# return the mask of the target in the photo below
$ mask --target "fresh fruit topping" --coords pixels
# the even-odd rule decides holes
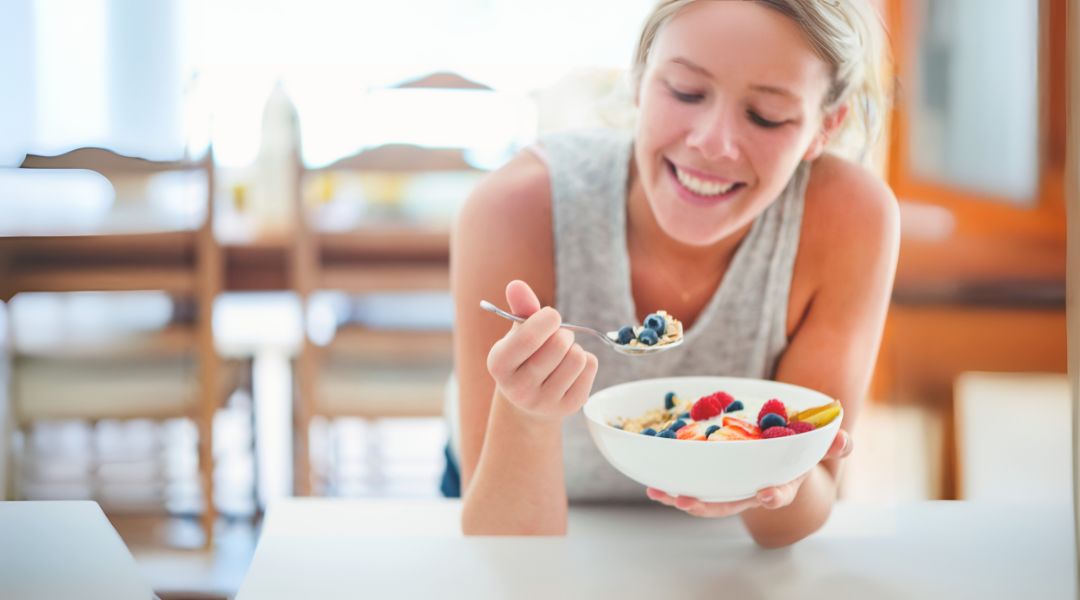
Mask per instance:
[[[667,428],[673,431],[677,431],[687,425],[687,423],[681,419],[678,419]]]
[[[731,427],[739,429],[752,438],[760,437],[760,429],[754,424],[739,418],[731,416],[725,416],[722,420],[723,427]]]
[[[667,429],[657,434],[657,437],[661,438],[676,439],[676,432],[670,429]]]
[[[787,420],[779,414],[775,413],[766,413],[760,419],[758,425],[762,431],[766,430],[772,427],[787,427]]]
[[[734,398],[730,394],[721,391],[702,397],[705,398],[712,398],[718,401],[721,407],[721,409],[725,409],[734,402]]]
[[[790,428],[781,426],[775,426],[764,430],[762,434],[762,439],[767,439],[790,436],[795,434],[795,431]]]
[[[720,414],[723,412],[724,407],[720,400],[714,395],[705,396],[696,401],[692,407],[690,413],[691,418],[697,421],[707,420]]]
[[[698,426],[693,424],[690,424],[678,430],[676,434],[676,438],[684,440],[688,439],[703,440],[707,437],[700,432]]]
[[[714,432],[722,428],[718,425],[713,424],[715,425],[710,425],[705,431],[705,437],[707,438]]]
[[[657,435],[657,431],[653,428],[649,427],[640,432],[642,433],[641,434],[649,436],[655,436]]]
[[[658,343],[659,339],[657,332],[650,328],[646,327],[638,334],[638,341],[646,345],[651,346]]]
[[[818,428],[825,426],[838,416],[841,411],[841,405],[839,401],[834,401],[829,404],[808,409],[797,414],[797,420],[809,423]]]
[[[733,400],[724,410],[725,413],[729,412],[733,412],[741,410],[745,408],[742,402],[738,400]]]
[[[790,421],[788,427],[788,428],[792,429],[796,434],[803,433],[814,430],[815,426],[810,423],[802,421]]]
[[[754,437],[749,435],[743,430],[737,427],[725,426],[714,433],[711,437],[715,439],[727,440],[731,441],[750,440],[757,439]]]
[[[692,417],[690,412],[685,412],[679,415],[680,420],[681,419],[691,419]],[[699,419],[694,419],[697,420]]]
[[[633,327],[629,326],[624,326],[618,330],[617,337],[617,342],[624,345],[630,343],[635,337]]]
[[[663,316],[656,313],[648,314],[643,322],[644,328],[653,330],[658,336],[662,336],[666,330],[666,321]]]
[[[668,392],[665,396],[665,410],[670,410],[674,408],[677,397],[675,392]]]
[[[757,421],[760,423],[762,419],[766,414],[773,413],[782,416],[786,419],[787,411],[783,403],[777,399],[769,399],[763,406],[759,412]]]

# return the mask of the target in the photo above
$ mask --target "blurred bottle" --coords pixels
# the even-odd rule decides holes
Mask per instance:
[[[261,141],[254,167],[254,183],[251,196],[250,208],[257,221],[259,233],[272,235],[288,233],[293,227],[294,204],[299,202],[298,180],[300,163],[300,136],[297,111],[286,93],[282,84],[278,81],[267,100],[263,114]]]

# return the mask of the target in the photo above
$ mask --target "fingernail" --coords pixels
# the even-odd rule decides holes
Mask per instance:
[[[764,503],[771,503],[775,498],[775,494],[771,492],[766,492],[759,495],[759,500]]]

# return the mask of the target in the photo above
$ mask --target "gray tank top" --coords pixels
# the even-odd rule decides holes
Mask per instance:
[[[681,347],[644,359],[616,354],[589,336],[577,336],[577,342],[600,359],[593,391],[631,380],[682,375],[719,375],[772,379],[778,359],[788,344],[786,325],[790,285],[799,241],[808,164],[802,162],[778,199],[757,218],[736,252],[721,283],[691,328],[685,331]],[[630,268],[626,236],[626,196],[633,142],[631,133],[612,129],[555,133],[541,138],[536,152],[547,164],[551,179],[556,283],[555,306],[565,321],[611,331],[636,322],[637,312],[631,290]],[[612,468],[592,443],[581,411],[565,419],[563,430],[564,468],[567,495],[571,502],[608,502],[647,501],[643,487]],[[451,379],[447,387],[446,415],[450,418],[452,451],[457,451],[457,383]]]
[[[577,335],[578,342],[600,359],[593,391],[630,380],[681,375],[715,375],[772,378],[778,360],[788,343],[786,331],[789,291],[799,239],[808,166],[801,164],[778,199],[757,218],[737,250],[718,288],[685,336],[682,347],[644,359],[620,355],[606,349],[600,341]],[[587,325],[608,331],[637,321],[637,312],[632,294],[626,235],[626,194],[633,143],[630,133],[612,130],[552,134],[539,141],[550,173],[552,192],[556,292],[555,307],[565,321]],[[615,471],[600,454],[590,439],[583,415],[579,412],[564,421],[564,457],[567,492],[572,501],[646,500],[643,487]],[[645,307],[649,312],[665,307]]]

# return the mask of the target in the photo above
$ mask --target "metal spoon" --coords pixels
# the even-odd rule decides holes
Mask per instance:
[[[682,344],[684,338],[680,337],[670,342],[650,346],[643,344],[638,344],[633,346],[626,344],[620,344],[616,341],[617,332],[610,332],[606,334],[596,329],[562,322],[561,327],[577,332],[590,334],[600,339],[611,348],[621,354],[637,356],[661,352],[674,348]],[[502,310],[486,300],[482,300],[479,305],[483,309],[515,322],[523,322],[525,319]]]

